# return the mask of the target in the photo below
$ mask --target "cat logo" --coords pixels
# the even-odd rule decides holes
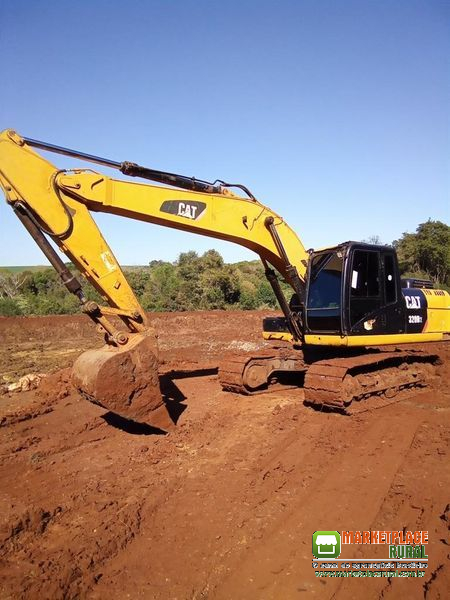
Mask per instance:
[[[195,219],[196,217],[196,213],[198,209],[198,206],[181,202],[180,201],[178,208],[178,216],[183,216],[191,219]]]
[[[167,200],[169,201],[164,201],[160,208],[161,211],[170,214],[192,220],[197,220],[202,217],[206,210],[206,203],[194,201],[190,202],[187,202],[175,200]]]
[[[410,309],[419,309],[421,308],[420,297],[416,296],[405,295],[405,299],[407,308]]]

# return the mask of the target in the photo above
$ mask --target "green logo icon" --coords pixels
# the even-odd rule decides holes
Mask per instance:
[[[325,559],[338,558],[341,551],[341,538],[339,532],[335,531],[316,531],[312,537],[312,552],[315,558],[320,559]]]

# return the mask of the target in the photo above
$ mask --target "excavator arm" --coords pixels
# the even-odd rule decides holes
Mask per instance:
[[[304,286],[308,255],[297,236],[281,217],[259,202],[241,185],[248,197],[236,196],[224,182],[210,183],[170,173],[153,170],[128,162],[120,163],[21,137],[10,129],[0,134],[0,183],[7,201],[60,275],[67,288],[78,296],[82,309],[105,334],[108,345],[105,349],[84,353],[78,360],[75,371],[77,384],[89,399],[128,417],[141,419],[148,407],[160,400],[157,376],[157,347],[155,335],[142,308],[127,281],[114,255],[92,217],[91,212],[104,212],[233,242],[248,248],[261,256],[269,280],[285,315],[294,339],[300,340],[302,336],[301,316],[290,310],[271,264],[290,285],[301,301],[304,297]],[[103,174],[83,169],[60,170],[35,151],[32,147],[69,155],[117,169],[126,175],[141,177],[163,183],[165,187],[112,179]],[[52,240],[102,296],[109,306],[100,306],[84,297],[82,287],[53,249],[47,238]],[[114,368],[122,373],[118,378],[114,376]],[[124,326],[117,326],[117,316]],[[120,377],[124,385],[116,384]]]

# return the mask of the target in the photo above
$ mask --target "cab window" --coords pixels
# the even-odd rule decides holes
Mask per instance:
[[[329,252],[317,255],[313,257],[310,271],[307,306],[307,324],[310,331],[315,332],[341,332],[341,294],[343,267],[343,255],[341,251],[336,252]]]
[[[379,256],[378,252],[356,250],[354,254],[351,278],[351,296],[361,298],[374,297],[379,296],[380,291],[379,286]]]
[[[380,264],[380,252],[371,250],[355,250],[353,254],[352,266],[349,275],[350,298],[349,307],[349,315],[350,327],[358,326],[365,319],[381,307]]]
[[[342,269],[343,265],[342,256],[335,253],[320,255],[315,257],[312,264],[308,303],[308,308],[339,308],[341,303],[341,289]]]

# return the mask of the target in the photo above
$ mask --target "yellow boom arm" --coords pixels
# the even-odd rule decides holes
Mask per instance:
[[[118,333],[104,318],[105,313],[118,313],[131,332],[145,329],[146,317],[111,250],[91,216],[90,211],[105,212],[233,242],[251,249],[261,257],[264,263],[273,265],[300,296],[305,277],[308,255],[297,236],[281,217],[253,198],[244,198],[230,192],[228,188],[217,186],[214,194],[111,179],[103,174],[85,170],[61,171],[36,152],[11,129],[0,134],[0,183],[8,202],[15,210],[23,222],[36,226],[38,231],[47,233],[110,305],[111,309],[88,306],[84,309],[109,332],[113,342],[126,343],[126,338],[113,339]]]

